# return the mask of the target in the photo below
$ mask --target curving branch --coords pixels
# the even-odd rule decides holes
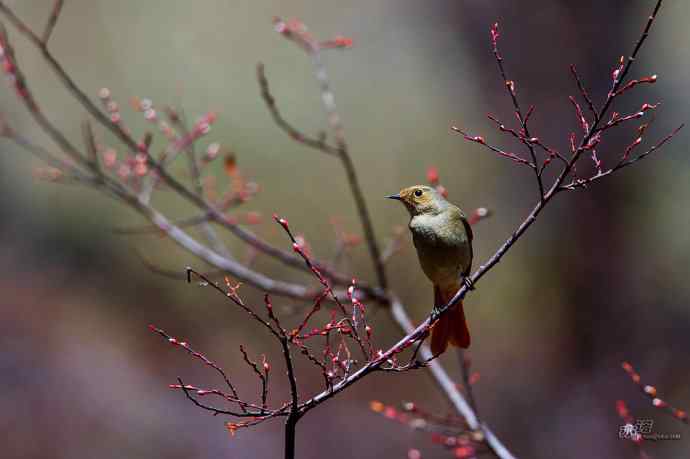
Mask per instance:
[[[184,123],[173,123],[181,135],[171,136],[165,153],[175,153],[156,158],[151,153],[152,135],[146,134],[140,142],[126,129],[116,109],[103,111],[82,91],[49,50],[48,43],[64,3],[56,0],[42,35],[33,31],[1,0],[0,13],[38,49],[59,80],[99,125],[113,133],[142,167],[140,175],[128,180],[118,178],[103,160],[90,123],[84,122],[84,154],[43,113],[18,65],[6,32],[0,27],[0,59],[18,97],[36,122],[59,148],[64,158],[28,142],[5,123],[0,123],[0,133],[69,177],[111,195],[146,218],[152,226],[208,265],[268,293],[311,301],[311,306],[300,325],[288,332],[274,312],[270,297],[265,296],[266,319],[243,302],[227,278],[227,290],[192,269],[187,270],[188,281],[193,274],[234,302],[279,341],[285,362],[291,400],[271,409],[267,406],[269,366],[262,372],[243,350],[244,359],[257,376],[260,387],[258,404],[241,400],[226,374],[214,363],[158,328],[153,330],[223,375],[229,392],[186,385],[180,380],[172,388],[180,391],[196,405],[215,414],[225,414],[250,419],[226,425],[231,432],[276,417],[286,417],[286,458],[294,457],[296,424],[309,411],[375,371],[404,371],[428,366],[437,384],[473,432],[482,435],[490,452],[503,459],[514,457],[477,415],[475,402],[469,403],[423,341],[436,321],[469,292],[465,284],[446,305],[415,328],[402,302],[388,288],[384,264],[395,250],[395,245],[381,253],[346,140],[344,130],[321,56],[322,50],[349,47],[352,41],[341,37],[326,41],[317,41],[300,22],[275,19],[275,30],[301,48],[311,59],[332,139],[327,136],[308,137],[287,121],[278,109],[261,64],[256,69],[262,97],[276,125],[297,142],[341,160],[355,204],[377,280],[376,285],[358,284],[329,264],[313,259],[290,231],[285,220],[278,219],[293,243],[292,252],[272,245],[238,223],[207,196],[201,181],[200,163],[192,143],[204,134],[214,115],[188,129]],[[650,31],[663,1],[658,0],[629,57],[617,63],[606,98],[598,109],[574,67],[570,69],[586,109],[574,97],[570,99],[582,134],[569,134],[570,154],[563,154],[543,144],[527,127],[535,107],[524,112],[518,102],[515,83],[508,78],[498,46],[500,35],[497,23],[490,29],[492,50],[519,123],[517,128],[509,128],[490,116],[500,132],[510,134],[528,152],[525,158],[454,127],[465,139],[534,170],[540,200],[495,253],[470,276],[472,286],[492,269],[533,224],[549,202],[562,192],[581,189],[647,157],[675,137],[681,126],[640,154],[647,124],[639,125],[636,136],[612,165],[605,167],[597,148],[603,136],[617,126],[633,123],[659,104],[644,104],[638,112],[623,116],[611,111],[617,97],[657,80],[656,75],[632,80],[626,79]],[[258,252],[315,276],[315,287],[274,279],[235,260],[225,249],[210,222],[220,226]],[[375,350],[362,301],[368,297],[384,306],[405,336],[386,350]],[[195,207],[200,215],[177,222],[155,209],[149,199],[158,182]],[[295,350],[321,371],[325,383],[322,392],[301,400],[292,354]],[[171,174],[167,168],[178,155],[187,155],[191,189]],[[314,321],[322,300],[336,303],[326,324],[309,330],[306,323]],[[577,163],[590,155],[598,171],[589,177],[578,177],[575,173]],[[552,160],[562,168],[550,184],[546,184],[543,172]],[[207,395],[235,405],[234,409],[210,406],[198,400]],[[208,244],[193,238],[184,228],[202,225]],[[397,360],[406,351],[413,352],[409,365],[400,365]],[[311,344],[319,340],[322,347],[316,352]],[[348,287],[345,291],[334,291],[334,286]],[[486,209],[475,221],[487,214]],[[357,351],[354,358],[350,346]]]
[[[291,253],[279,249],[260,238],[255,234],[231,220],[172,176],[156,159],[152,157],[148,148],[144,148],[134,139],[121,123],[112,119],[103,113],[80,88],[35,32],[19,18],[5,2],[0,1],[0,13],[41,52],[49,66],[63,85],[95,120],[107,129],[131,151],[144,154],[149,165],[166,185],[177,194],[195,206],[216,223],[226,229],[241,240],[265,255],[272,257],[288,266],[306,271],[301,259]],[[24,101],[39,125],[67,152],[75,151],[68,140],[39,112],[32,111],[33,98]],[[316,260],[315,263],[320,266],[321,271],[339,285],[347,285],[351,277],[335,272],[326,264]],[[363,290],[382,304],[386,303],[384,289],[371,287],[363,285]]]
[[[305,51],[312,61],[316,78],[320,87],[322,104],[326,112],[327,121],[335,140],[338,155],[343,165],[346,175],[357,209],[371,259],[375,269],[379,286],[385,291],[388,287],[384,264],[381,260],[381,253],[375,236],[371,219],[345,137],[343,125],[335,104],[335,99],[326,70],[321,58],[321,50],[325,48],[345,48],[351,46],[351,40],[341,37],[323,42],[316,40],[308,33],[304,24],[298,21],[284,21],[279,18],[274,18],[275,30],[280,33],[287,39],[292,41]],[[268,84],[262,84],[262,88],[268,91]],[[323,151],[330,152],[329,148],[319,148]],[[259,78],[261,84],[261,72]],[[266,101],[271,100],[265,97]]]

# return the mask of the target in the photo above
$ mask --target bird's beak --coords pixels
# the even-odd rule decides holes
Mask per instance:
[[[400,195],[401,194],[395,194],[386,196],[385,197],[389,199],[400,200],[402,199]]]

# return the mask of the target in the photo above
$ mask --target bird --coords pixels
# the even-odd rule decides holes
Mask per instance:
[[[423,185],[416,185],[402,189],[399,193],[385,197],[403,202],[410,215],[409,228],[422,270],[432,283],[434,291],[434,306],[431,314],[437,313],[438,308],[448,303],[464,283],[471,289],[470,275],[473,256],[472,242],[473,238],[472,230],[463,211],[455,205],[447,201],[443,195],[435,188]],[[464,312],[463,304],[460,300],[432,326],[431,337],[431,349],[434,356],[442,354],[450,344],[461,348],[469,348],[471,339]]]

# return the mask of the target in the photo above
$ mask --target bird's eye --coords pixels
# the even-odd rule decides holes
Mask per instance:
[[[423,190],[419,189],[417,189],[416,191],[415,189],[414,195],[417,197],[421,197],[423,193]]]

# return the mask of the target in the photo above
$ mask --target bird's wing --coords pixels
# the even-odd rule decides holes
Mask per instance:
[[[465,214],[456,205],[457,212],[453,212],[453,215],[458,217],[462,224],[466,235],[469,246],[470,256],[470,260],[466,267],[465,271],[463,272],[463,276],[467,276],[471,273],[471,269],[473,258],[473,249],[472,245],[473,237],[473,232],[471,226],[466,218]]]
[[[473,232],[471,228],[471,227],[463,212],[461,219],[469,240],[471,243],[473,240]]]
[[[462,222],[468,237],[470,254],[470,261],[467,266],[465,272],[462,274],[466,277],[470,276],[473,259],[473,249],[472,244],[473,238],[473,234],[471,226],[463,214]]]
[[[463,226],[469,242],[472,242],[473,238],[473,233],[470,225],[463,211],[459,208],[457,206],[451,205],[448,210],[450,214],[452,220],[457,221],[459,220]]]

